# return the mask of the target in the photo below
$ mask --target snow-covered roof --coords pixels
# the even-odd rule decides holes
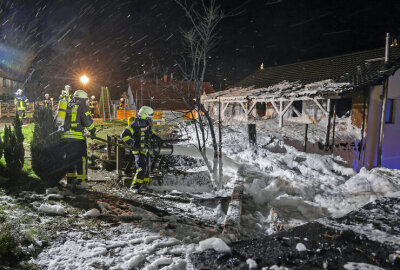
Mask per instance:
[[[285,81],[265,88],[245,87],[237,87],[203,96],[202,99],[210,101],[219,99],[224,100],[273,100],[299,98],[297,99],[319,96],[324,96],[329,97],[336,96],[341,93],[351,90],[352,86],[348,83],[336,83],[332,80],[325,80],[303,85],[299,82],[291,82]]]

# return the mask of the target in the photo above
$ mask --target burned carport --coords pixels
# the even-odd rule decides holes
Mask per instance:
[[[236,120],[249,122],[274,118],[278,119],[279,127],[284,126],[284,120],[296,121],[297,123],[312,124],[326,124],[326,135],[324,139],[325,147],[329,145],[330,135],[335,124],[332,120],[336,115],[347,115],[353,127],[359,130],[359,137],[352,142],[354,153],[351,161],[355,169],[359,169],[364,166],[370,168],[378,165],[390,168],[399,168],[399,150],[394,138],[399,129],[398,117],[400,110],[396,104],[400,98],[398,89],[400,85],[399,74],[398,70],[400,66],[400,49],[396,47],[388,48],[382,48],[292,64],[263,68],[239,82],[232,88],[219,92],[203,96],[202,101],[210,110],[216,118],[221,113],[221,120],[227,123],[231,120]],[[387,100],[383,106],[384,95],[385,91]],[[381,121],[381,116],[386,118]],[[332,143],[332,149],[336,144]]]

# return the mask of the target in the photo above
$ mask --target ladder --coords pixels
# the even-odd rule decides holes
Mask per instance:
[[[111,110],[110,97],[108,87],[101,87],[101,100],[102,110],[103,120],[106,121],[111,121]]]

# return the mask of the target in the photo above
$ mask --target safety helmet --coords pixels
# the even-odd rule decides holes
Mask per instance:
[[[95,98],[95,96],[91,96],[91,99],[94,100]]]
[[[82,90],[76,90],[73,95],[73,97],[78,98],[84,99],[88,99],[88,96],[86,92]]]
[[[43,96],[48,97],[49,97],[49,94],[47,93]]]
[[[65,85],[64,89],[66,90],[69,89],[70,91],[71,87],[70,85]]]
[[[143,119],[151,119],[154,115],[154,111],[151,107],[147,106],[142,106],[139,111],[138,115]]]
[[[124,98],[120,98],[120,101],[123,102],[124,100]]]
[[[18,93],[22,93],[24,91],[22,89],[18,89],[17,92]]]

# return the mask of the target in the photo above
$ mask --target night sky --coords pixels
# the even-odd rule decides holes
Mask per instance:
[[[180,29],[186,29],[189,25],[182,11],[172,0],[97,0],[85,1],[63,0],[35,0],[4,1],[0,2],[1,11],[0,16],[1,37],[0,52],[1,69],[5,72],[26,79],[27,95],[37,96],[49,91],[54,97],[66,83],[71,84],[74,89],[80,88],[78,77],[83,73],[87,73],[92,80],[86,90],[93,93],[102,85],[108,85],[114,94],[127,90],[127,77],[141,75],[145,72],[150,76],[156,77],[164,73],[173,73],[177,79],[180,75],[175,63],[181,59],[183,51]],[[367,1],[349,0],[345,1],[257,0],[242,1],[234,0],[219,0],[223,10],[237,14],[223,20],[218,29],[220,38],[219,44],[212,52],[206,80],[211,81],[217,91],[237,82],[258,69],[262,62],[266,66],[279,65],[368,49],[383,47],[386,31],[400,36],[400,1]]]

